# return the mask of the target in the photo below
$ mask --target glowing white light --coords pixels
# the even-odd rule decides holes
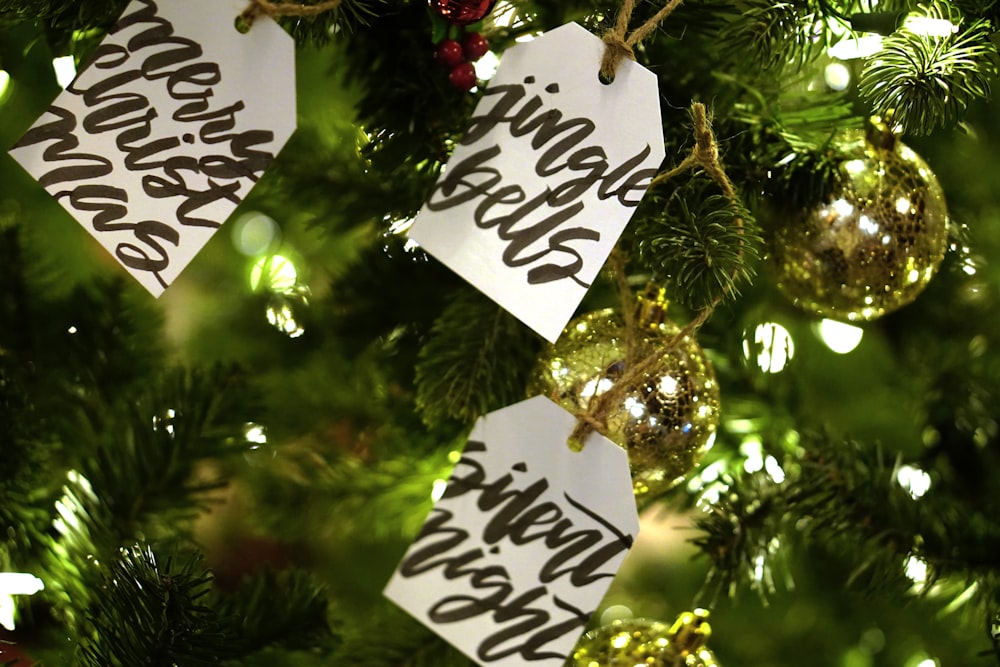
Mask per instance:
[[[915,555],[911,554],[908,557],[904,565],[904,570],[906,575],[916,586],[920,586],[926,583],[928,578],[928,565],[924,560]]]
[[[280,229],[277,223],[270,217],[265,214],[254,211],[241,216],[234,223],[232,231],[232,240],[235,248],[242,254],[246,256],[255,256],[265,253],[270,248],[275,246],[280,236]]]
[[[76,66],[73,56],[61,56],[52,60],[53,69],[55,73],[56,79],[60,87],[64,89],[72,82],[76,75]]]
[[[835,62],[827,65],[824,69],[824,79],[826,84],[831,90],[840,91],[846,90],[850,83],[851,77],[850,71],[844,64]]]
[[[251,270],[250,279],[251,288],[255,290],[266,288],[276,292],[286,292],[294,288],[297,282],[297,271],[292,261],[280,255],[274,255],[259,258],[254,264]]]
[[[628,397],[623,404],[626,410],[630,413],[633,418],[640,419],[646,415],[646,409],[644,403],[633,397]]]
[[[15,620],[16,605],[12,596],[0,593],[0,627],[3,627],[10,631],[14,631],[16,627]]]
[[[962,265],[962,271],[971,276],[976,274],[977,270],[974,261],[970,258],[966,258]]]
[[[755,581],[759,582],[763,581],[765,568],[765,559],[763,554],[759,554],[755,557],[754,566],[754,577]]]
[[[268,442],[266,430],[261,424],[249,423],[245,425],[244,433],[246,441],[258,445],[266,444]]]
[[[0,69],[0,102],[2,102],[10,90],[10,75],[6,70]]]
[[[78,331],[77,327],[73,326],[71,326],[66,330],[71,334],[76,334]]]
[[[10,631],[15,631],[15,615],[16,607],[13,597],[15,595],[32,595],[44,589],[44,582],[33,575],[25,573],[0,573],[0,625]]]
[[[411,227],[415,220],[414,216],[409,218],[399,219],[394,220],[391,222],[388,230],[390,234],[399,235],[405,234]]]
[[[490,80],[497,70],[499,63],[499,57],[491,51],[483,55],[479,60],[474,63],[477,79],[484,81]]]
[[[304,328],[298,324],[291,309],[288,305],[283,305],[278,308],[269,305],[266,315],[268,322],[273,326],[291,338],[297,338],[304,334]]]
[[[589,398],[603,393],[610,389],[613,385],[613,381],[608,378],[603,378],[598,381],[592,380],[588,381],[580,392],[580,396],[583,398]]]
[[[916,667],[938,667],[938,662],[934,659],[928,658],[921,661],[914,666]]]
[[[0,593],[11,595],[32,595],[44,589],[44,582],[36,576],[25,573],[6,573],[0,572]]]
[[[631,633],[623,631],[618,633],[612,638],[610,643],[613,648],[618,649],[622,649],[629,645],[632,641]]]
[[[859,226],[861,230],[869,234],[874,234],[878,233],[879,229],[878,223],[872,220],[867,215],[861,215],[859,219]]]
[[[839,41],[827,50],[829,56],[842,60],[846,60],[869,57],[880,51],[883,45],[881,35],[871,34],[855,38],[849,38]]]
[[[899,197],[896,202],[895,207],[898,213],[903,214],[907,214],[911,212],[912,208],[912,204],[908,198],[904,197]]]
[[[765,465],[762,442],[757,436],[751,436],[743,441],[740,446],[740,451],[742,455],[746,457],[743,467],[747,473],[754,473],[763,470]]]
[[[849,324],[824,318],[817,326],[819,337],[828,348],[836,353],[843,354],[851,352],[859,345],[864,333],[862,328]]]
[[[863,173],[866,169],[866,164],[864,160],[860,159],[856,159],[854,160],[850,160],[844,163],[844,167],[850,175],[857,175]]]
[[[666,375],[661,378],[659,385],[659,391],[667,395],[675,395],[678,389],[678,380],[672,376]]]
[[[433,483],[431,495],[432,501],[436,503],[438,501],[442,498],[447,488],[448,484],[447,480],[441,479],[436,479]]]
[[[787,364],[794,356],[794,343],[788,330],[778,323],[769,322],[760,324],[755,328],[754,341],[758,347],[756,361],[759,368],[763,371],[769,373],[777,373],[783,370]],[[749,341],[744,338],[743,345],[745,359],[751,359],[751,353]]]
[[[903,465],[897,470],[896,479],[899,484],[903,488],[915,499],[922,497],[930,488],[932,481],[930,475],[925,471],[919,468],[908,465]]]
[[[71,469],[67,473],[67,479],[92,500],[96,501],[97,497],[89,480],[77,471]],[[68,492],[68,490],[64,486],[64,490]]]
[[[912,269],[908,272],[907,279],[910,284],[918,282],[920,278],[920,272],[916,269]]]
[[[832,203],[832,207],[839,216],[844,217],[852,215],[854,211],[854,206],[849,202],[843,198],[839,198]]]
[[[915,34],[933,37],[947,37],[958,32],[959,28],[950,21],[946,19],[923,16],[910,15],[905,18],[903,24],[903,28]]]
[[[772,478],[774,482],[780,484],[785,480],[786,476],[778,461],[772,456],[768,455],[764,462],[764,468],[768,475]]]

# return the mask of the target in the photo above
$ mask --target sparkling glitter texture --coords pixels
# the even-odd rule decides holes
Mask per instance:
[[[666,346],[680,330],[677,326],[662,319],[662,309],[647,307],[640,323],[632,359],[639,360],[660,350],[659,362],[612,405],[606,420],[605,435],[627,450],[636,496],[654,495],[670,488],[692,470],[710,445],[717,428],[720,410],[718,386],[710,362],[694,339],[688,335],[670,350]],[[588,314],[572,321],[538,366],[529,388],[531,395],[544,394],[572,413],[586,412],[592,399],[611,388],[626,370],[627,349],[625,325],[613,309]]]
[[[839,167],[842,178],[839,188],[817,207],[791,214],[792,218],[782,221],[772,240],[770,252],[778,277],[777,283],[782,292],[804,310],[840,321],[869,321],[912,302],[934,276],[946,251],[948,216],[943,192],[934,174],[916,153],[896,139],[882,124],[867,132],[845,131],[835,147],[843,156]]]
[[[713,653],[703,645],[711,633],[707,622],[708,612],[699,609],[681,614],[673,625],[642,619],[620,620],[587,633],[580,640],[566,667],[720,667]]]

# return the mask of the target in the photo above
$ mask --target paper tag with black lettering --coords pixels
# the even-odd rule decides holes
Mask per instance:
[[[260,15],[245,35],[234,24],[248,0],[133,0],[78,76],[10,151],[11,155],[152,294],[158,297],[199,251],[254,186],[295,128],[294,40],[271,19]]]
[[[657,79],[653,73],[628,59],[617,67],[614,81],[606,86],[598,79],[605,43],[575,23],[565,25],[506,51],[461,140],[408,233],[423,248],[549,341],[555,341],[599,272],[663,160],[664,151]]]
[[[638,534],[639,526],[626,452],[599,434],[590,434],[581,452],[572,451],[566,443],[577,419],[545,396],[538,396],[489,414],[478,421],[440,499],[386,587],[385,595],[480,665],[521,666],[531,664],[562,667]]]

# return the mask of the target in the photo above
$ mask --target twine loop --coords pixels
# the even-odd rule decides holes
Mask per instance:
[[[577,415],[577,422],[569,438],[570,448],[579,449],[587,436],[594,431],[606,434],[608,417],[646,375],[657,370],[665,355],[687,337],[693,335],[711,316],[722,301],[722,296],[717,297],[676,334],[662,345],[655,345],[651,351],[634,361],[638,335],[635,319],[631,315],[631,293],[625,279],[625,261],[617,247],[611,257],[611,267],[617,279],[625,318],[626,359],[624,371],[604,393],[591,397],[586,410]],[[671,170],[661,173],[650,182],[650,188],[690,169],[701,168],[713,179],[727,197],[736,201],[736,192],[720,161],[718,144],[712,130],[710,116],[703,103],[692,103],[691,112],[695,145],[682,162]],[[738,221],[742,233],[742,220]]]
[[[634,48],[657,28],[661,22],[681,4],[684,0],[668,0],[667,4],[638,28],[626,36],[631,18],[636,4],[636,0],[624,0],[616,18],[615,26],[604,34],[602,38],[606,46],[600,69],[600,76],[602,80],[608,82],[613,81],[616,69],[625,58],[635,60]]]
[[[296,16],[300,17],[315,16],[336,9],[342,4],[343,0],[329,0],[309,5],[287,2],[274,2],[270,0],[250,0],[249,4],[238,17],[238,24],[248,30],[256,18],[263,14],[273,18],[281,16]]]

